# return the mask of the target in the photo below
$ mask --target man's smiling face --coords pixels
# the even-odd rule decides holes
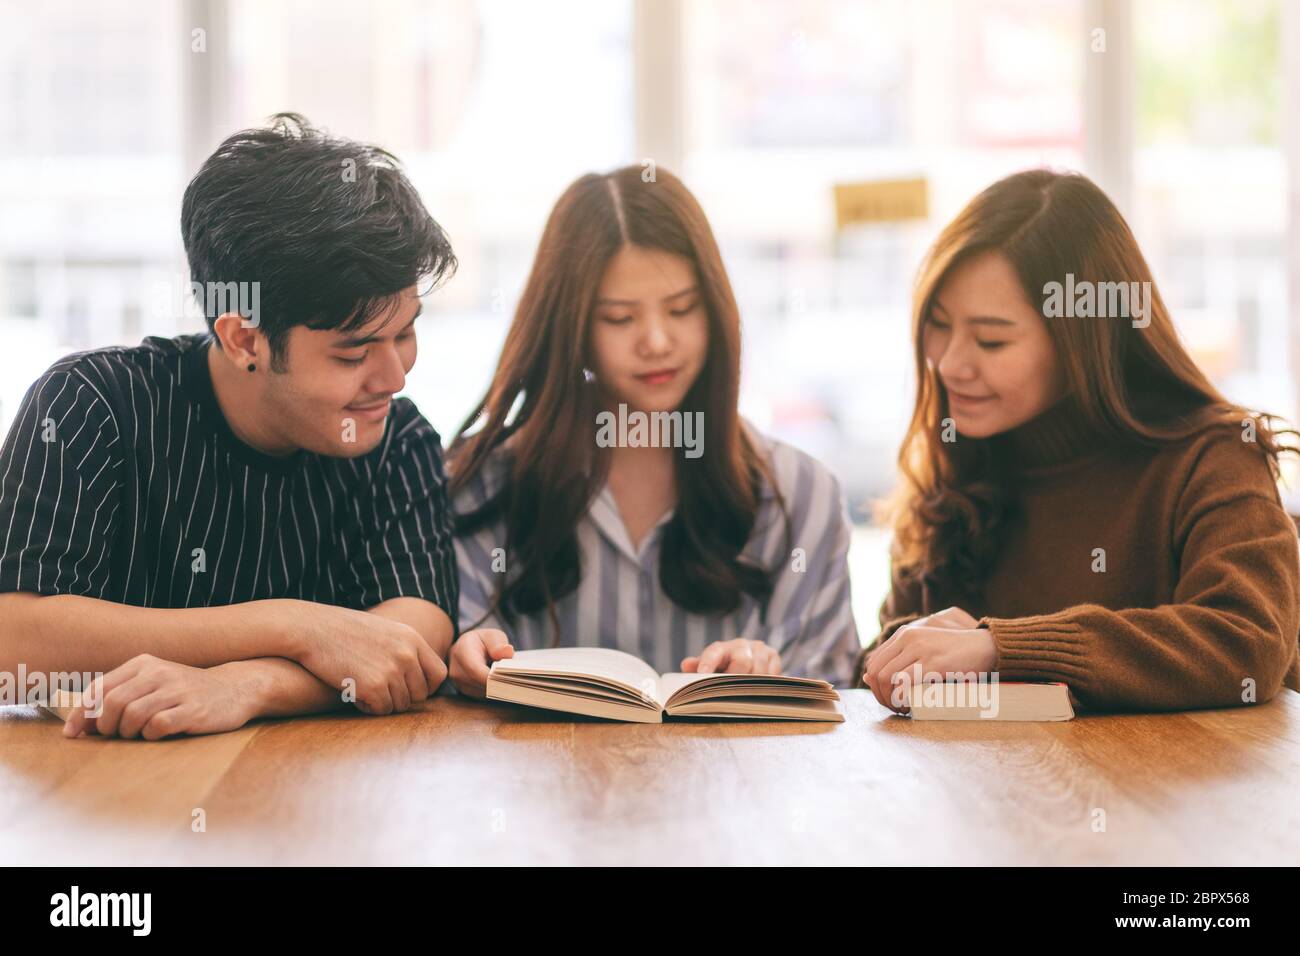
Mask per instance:
[[[405,377],[415,363],[417,352],[415,321],[422,308],[414,285],[391,297],[391,304],[362,329],[349,333],[295,326],[287,335],[283,371],[272,371],[267,375],[263,412],[271,417],[275,430],[295,447],[330,457],[358,457],[374,449],[382,438],[392,399],[404,387]]]

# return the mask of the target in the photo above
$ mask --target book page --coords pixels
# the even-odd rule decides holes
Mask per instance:
[[[672,697],[676,693],[684,687],[690,684],[717,676],[716,674],[681,673],[677,672],[663,674],[659,679],[658,684],[660,699],[666,704]]]
[[[659,691],[666,706],[673,696],[689,685],[718,678],[741,679],[747,683],[762,684],[772,686],[809,686],[822,685],[821,681],[784,675],[738,674],[732,675],[716,672],[707,674],[691,673],[666,673],[659,678]]]
[[[493,663],[493,670],[562,675],[577,677],[597,677],[616,682],[630,690],[662,705],[664,698],[660,696],[659,677],[656,671],[639,658],[621,651],[605,648],[555,648],[515,652],[514,657]]]

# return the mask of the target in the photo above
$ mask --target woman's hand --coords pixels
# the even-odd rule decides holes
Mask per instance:
[[[75,737],[84,734],[135,739],[155,740],[175,734],[199,735],[237,730],[257,714],[257,687],[240,661],[209,668],[193,667],[144,654],[136,657],[94,681],[83,699],[89,709],[80,709],[71,714],[64,725],[64,736]]]
[[[776,651],[761,641],[742,639],[714,642],[706,647],[700,655],[684,658],[681,664],[682,671],[688,673],[745,673],[778,675],[782,673],[780,656]]]
[[[997,663],[997,649],[990,630],[979,627],[976,619],[960,608],[949,608],[899,628],[891,637],[867,656],[863,680],[881,704],[897,712],[905,712],[907,708],[907,689],[913,681],[915,668],[919,667],[921,681],[946,679],[948,674],[963,673],[989,674]]]
[[[514,650],[506,633],[497,629],[485,628],[462,633],[452,647],[450,657],[450,676],[453,684],[461,694],[480,699],[485,697],[490,668],[493,662],[514,657]]]

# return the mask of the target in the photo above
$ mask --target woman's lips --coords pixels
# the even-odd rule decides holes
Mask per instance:
[[[994,400],[995,396],[969,396],[949,390],[948,394],[950,403],[958,408],[973,409],[983,407]]]
[[[678,373],[678,369],[661,369],[651,372],[635,376],[639,381],[652,386],[665,384],[671,381]]]

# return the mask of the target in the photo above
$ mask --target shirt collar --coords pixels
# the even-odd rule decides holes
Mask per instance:
[[[597,530],[621,553],[640,566],[645,567],[662,534],[662,528],[674,517],[675,509],[670,509],[643,538],[639,550],[633,546],[611,490],[606,482],[593,500],[588,512],[588,516]],[[769,466],[773,468],[772,441],[742,418],[740,423]],[[760,512],[766,510],[777,497],[777,491],[769,481],[763,480],[759,492]]]
[[[643,537],[639,550],[634,547],[611,490],[607,483],[594,498],[588,512],[588,516],[598,531],[621,553],[640,566],[644,567],[655,546],[664,526],[672,519],[676,509],[669,509]]]

